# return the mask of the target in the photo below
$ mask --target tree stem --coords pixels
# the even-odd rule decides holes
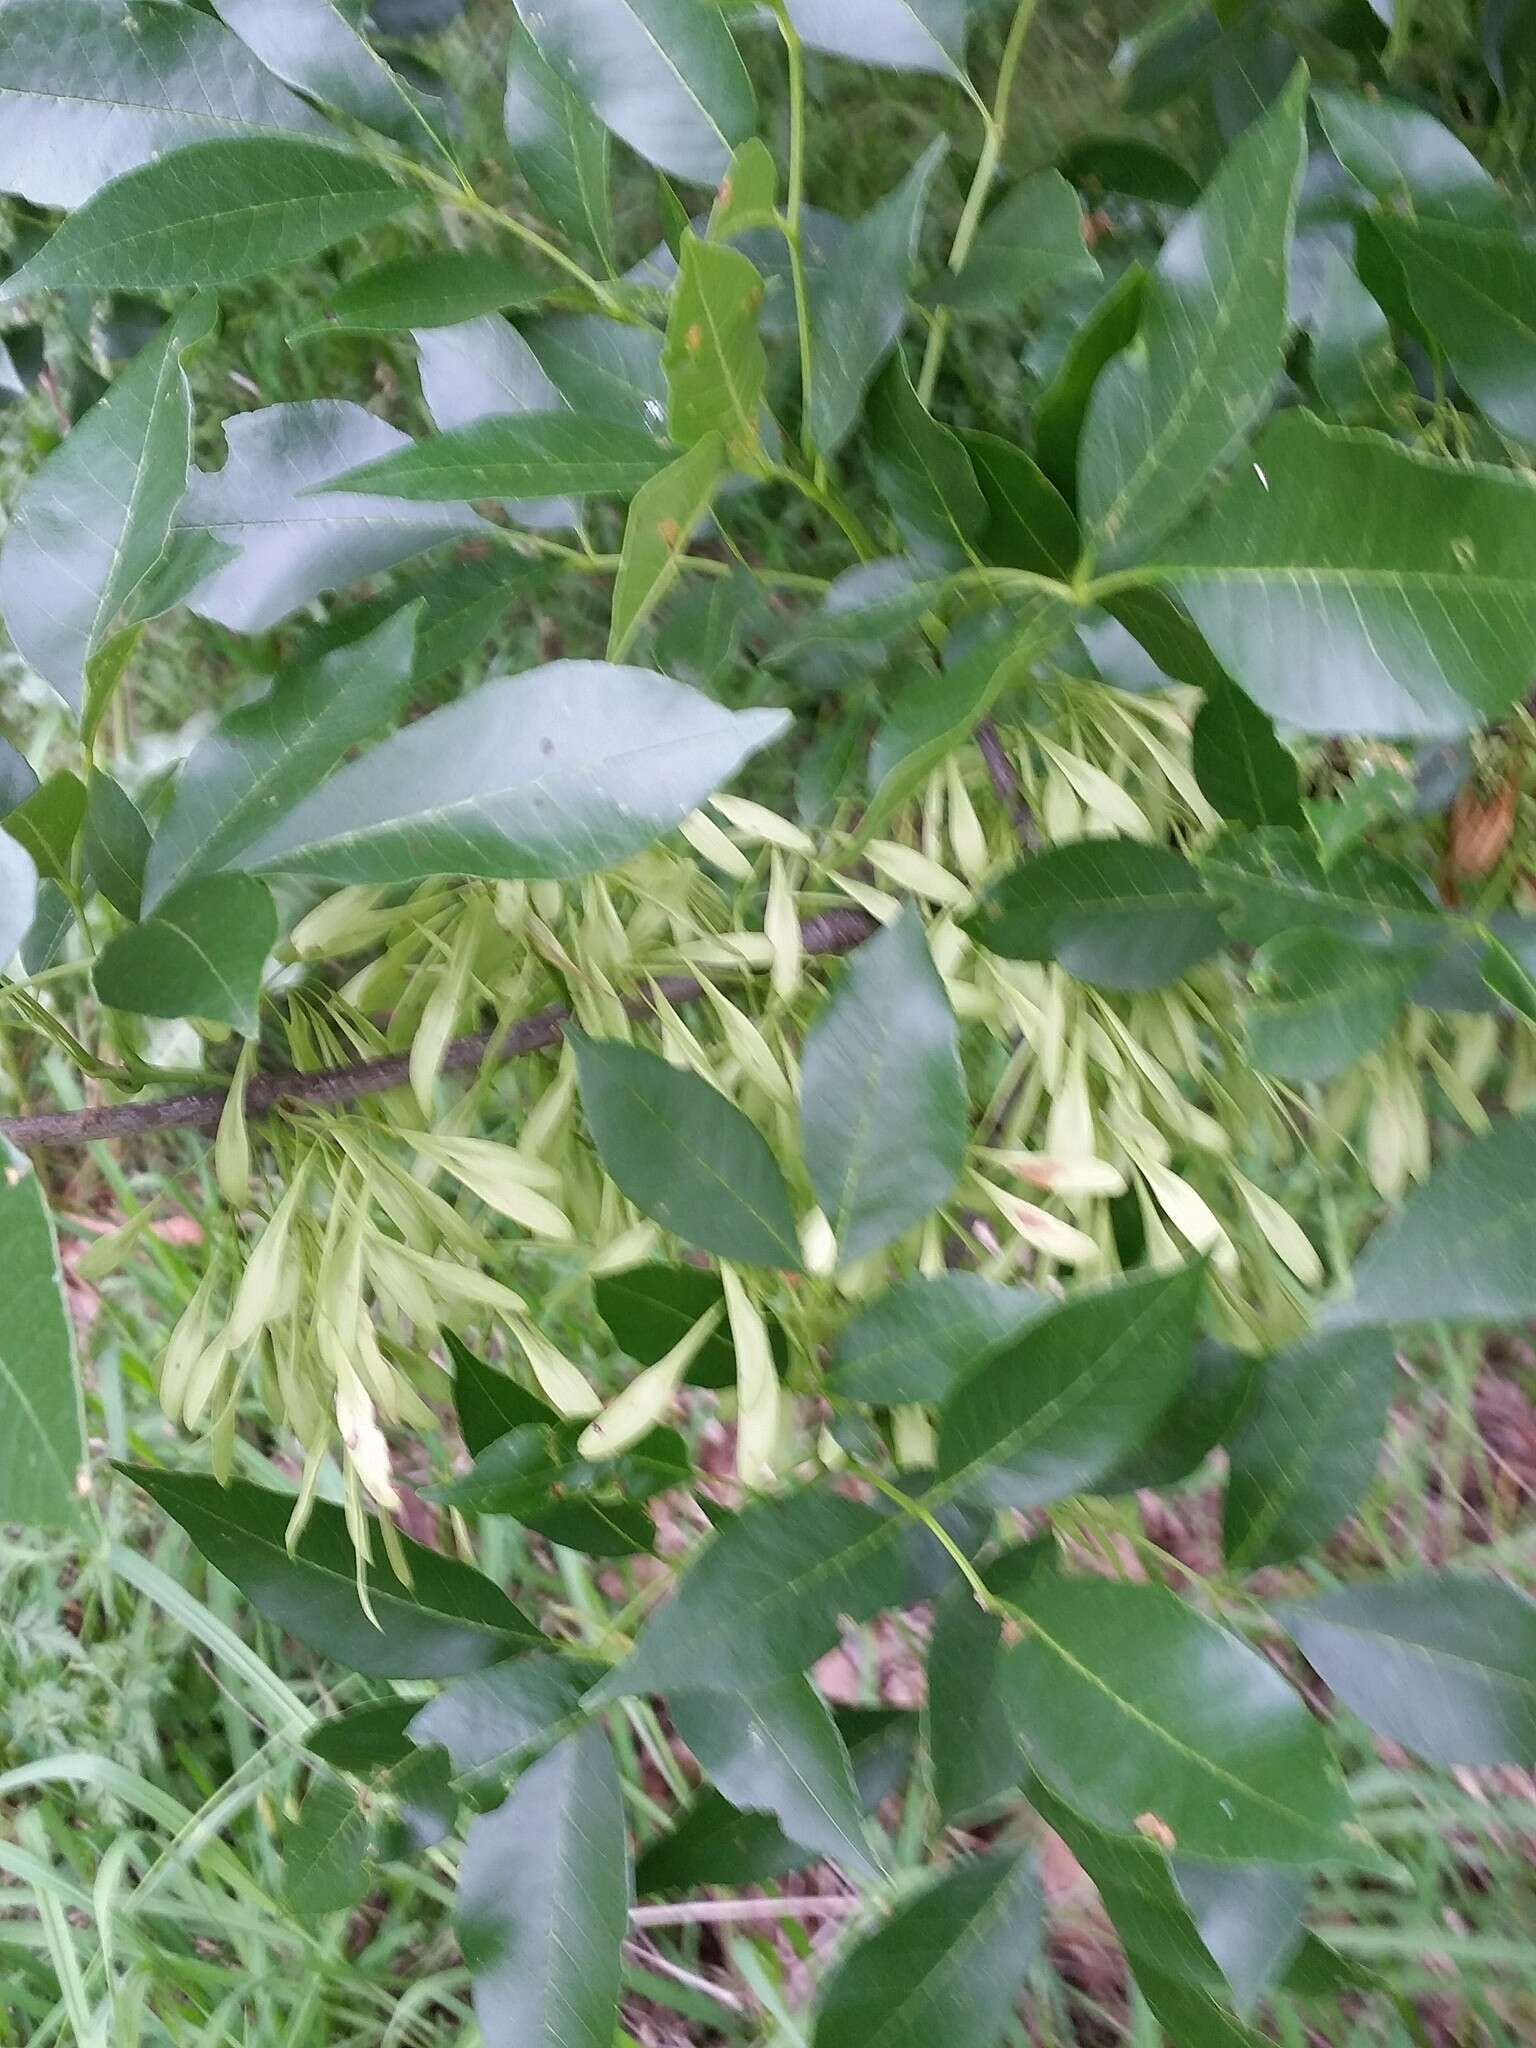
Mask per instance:
[[[1002,54],[997,85],[990,113],[985,113],[983,146],[947,264],[953,274],[962,270],[971,252],[998,168],[1008,129],[1011,97],[1022,53],[1037,6],[1037,0],[1019,0]],[[940,307],[936,313],[928,340],[916,390],[925,408],[932,401],[951,324],[949,309]]]
[[[0,1118],[0,1137],[20,1147],[69,1146],[175,1128],[210,1128],[218,1123],[228,1091],[219,1086],[152,1102],[137,1102]],[[246,1113],[251,1118],[287,1106],[330,1106],[409,1084],[409,1055],[392,1056],[305,1073],[288,1070],[253,1076],[246,1088]],[[473,1071],[488,1056],[509,1061],[559,1044],[572,1013],[558,1004],[503,1028],[458,1038],[449,1045],[442,1064],[445,1071]],[[801,942],[808,955],[832,957],[853,951],[875,932],[876,921],[861,910],[842,909],[826,912],[802,926]],[[663,977],[652,986],[674,1005],[689,1004],[704,997],[703,984],[690,977]],[[634,1017],[645,1017],[653,1007],[650,996],[638,994],[626,1000],[626,1009]]]

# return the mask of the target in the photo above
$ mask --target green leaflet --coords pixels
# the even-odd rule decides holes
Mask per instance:
[[[1030,595],[1003,630],[983,639],[948,669],[912,682],[897,696],[871,747],[870,766],[874,791],[849,852],[856,851],[923,785],[931,771],[966,740],[1007,688],[1027,678],[1033,666],[1063,636],[1073,616],[1069,601],[1049,594]]]
[[[1011,315],[1058,287],[1100,278],[1100,267],[1085,245],[1083,213],[1076,191],[1058,171],[1045,171],[1013,185],[989,211],[960,271],[940,273],[921,293],[923,301],[965,315]]]
[[[1065,499],[1026,452],[999,436],[979,430],[964,430],[958,435],[985,503],[986,516],[977,546],[985,561],[1058,578],[1070,578],[1081,551],[1077,521]]]
[[[947,146],[941,137],[932,144],[897,187],[872,210],[846,229],[834,261],[817,268],[809,277],[809,323],[812,341],[812,388],[805,402],[806,422],[813,443],[824,456],[833,454],[854,428],[867,387],[898,338],[906,317],[911,270],[929,187]]]
[[[623,1353],[642,1367],[655,1362],[682,1340],[697,1321],[724,1298],[717,1274],[691,1266],[654,1263],[600,1278],[594,1284],[595,1307]],[[724,1388],[735,1381],[735,1353],[727,1325],[722,1321],[705,1341],[687,1375],[693,1385]]]
[[[958,1866],[900,1905],[880,1929],[843,1955],[824,1987],[814,2034],[815,2048],[929,2048],[938,2041],[990,2044],[1001,2034],[1037,1953],[1042,1925],[1042,1897],[1028,1854],[993,1854]]]
[[[1536,577],[1532,573],[1536,499],[1523,479],[1504,471],[1421,456],[1369,431],[1326,427],[1298,410],[1276,420],[1209,509],[1160,545],[1148,577],[1174,587],[1224,668],[1271,716],[1304,732],[1425,738],[1455,736],[1500,715],[1524,691],[1536,634]]]
[[[0,613],[18,650],[78,714],[86,707],[87,669],[163,552],[186,487],[191,451],[191,397],[181,360],[187,350],[210,333],[214,319],[211,301],[190,306],[123,374],[28,480],[0,554]],[[91,705],[93,723],[105,705]]]
[[[978,944],[1006,958],[1056,962],[1077,978],[1097,987],[1130,990],[1162,987],[1176,981],[1219,949],[1223,938],[1219,904],[1196,868],[1167,848],[1125,839],[1085,841],[1055,847],[1021,864],[990,891],[966,925]]]
[[[986,1363],[964,1378],[942,1411],[937,1461],[944,1493],[997,1509],[1029,1509],[1087,1490],[1136,1449],[1189,1374],[1196,1317],[1204,1285],[1204,1267],[1195,1264],[1172,1272],[1132,1279],[1080,1296],[1027,1324],[1020,1334],[993,1350]]]
[[[1202,794],[1224,819],[1255,829],[1272,826],[1300,829],[1303,819],[1297,761],[1277,737],[1272,720],[1226,677],[1210,685],[1193,727],[1191,765]]]
[[[669,393],[668,428],[673,439],[684,448],[718,432],[734,468],[750,471],[761,463],[761,414],[768,362],[758,329],[765,286],[752,264],[734,248],[700,239],[689,229],[681,239],[679,279],[671,302],[663,360]]]
[[[1271,109],[1250,127],[1199,201],[1173,229],[1146,288],[1137,343],[1109,363],[1098,379],[1087,413],[1080,456],[1080,507],[1089,539],[1101,561],[1119,565],[1143,556],[1197,498],[1213,473],[1239,446],[1269,400],[1280,370],[1286,330],[1287,254],[1305,148],[1306,76],[1300,70]]]
[[[657,1055],[616,1041],[600,1041],[572,1031],[566,1034],[576,1050],[584,1112],[606,1172],[635,1205],[686,1242],[740,1263],[799,1269],[800,1248],[787,1186],[765,1138],[725,1096],[699,1077],[675,1069]]]
[[[1536,1268],[1528,1255],[1536,1206],[1536,1118],[1512,1117],[1454,1151],[1378,1231],[1355,1263],[1353,1292],[1328,1310],[1324,1325],[1333,1331],[1430,1321],[1464,1324],[1515,1322],[1536,1314]]]
[[[388,1700],[350,1709],[335,1717],[313,1724],[303,1737],[305,1748],[314,1756],[336,1768],[362,1774],[402,1762],[413,1753],[413,1745],[405,1731],[417,1709],[414,1701]]]
[[[920,1223],[951,1194],[965,1163],[967,1108],[958,1027],[916,911],[909,910],[859,950],[808,1031],[803,1052],[801,1117],[807,1168],[845,1264],[866,1257]]]
[[[997,1285],[960,1270],[928,1278],[908,1277],[883,1290],[855,1315],[837,1341],[827,1388],[841,1398],[885,1407],[913,1403],[943,1405],[962,1381],[1003,1344],[1051,1309],[1049,1297],[1024,1288]]]
[[[1015,1603],[1028,1625],[1025,1640],[1004,1655],[1002,1683],[1017,1737],[1029,1763],[1062,1798],[1107,1829],[1130,1834],[1150,1818],[1168,1829],[1180,1852],[1218,1862],[1315,1863],[1344,1853],[1339,1829],[1350,1808],[1321,1729],[1291,1686],[1262,1655],[1162,1587],[1045,1577]]]
[[[325,135],[326,123],[279,84],[239,41],[208,16],[162,0],[9,0],[0,19],[0,187],[44,207],[78,207],[110,180],[188,143],[256,130]]]
[[[620,1979],[620,1958],[631,1888],[624,1807],[612,1749],[600,1728],[567,1737],[525,1773],[503,1804],[471,1823],[460,1862],[456,1915],[458,1938],[473,1981],[476,2014],[486,2048],[613,2048]]]
[[[545,58],[533,37],[522,29],[514,37],[509,57],[504,103],[504,128],[518,169],[542,211],[576,243],[591,248],[607,265],[612,263],[613,220],[609,188],[609,132]]]
[[[797,33],[809,48],[882,67],[960,77],[964,68],[966,38],[976,0],[864,0],[853,8],[838,0],[789,0],[788,13]]]
[[[38,908],[38,876],[31,854],[7,833],[0,830],[0,969],[8,965],[31,927]]]
[[[445,250],[384,263],[343,285],[330,295],[324,319],[295,338],[337,330],[385,333],[452,326],[501,309],[532,307],[551,294],[552,282],[519,262],[476,251]]]
[[[990,521],[990,508],[961,437],[934,419],[917,398],[903,361],[897,353],[876,382],[870,398],[867,423],[876,478],[890,512],[904,533],[971,552]]]
[[[1368,1328],[1334,1334],[1325,1329],[1266,1362],[1255,1375],[1254,1392],[1229,1445],[1231,1463],[1225,1510],[1226,1549],[1231,1564],[1244,1568],[1288,1562],[1325,1543],[1359,1503],[1375,1471],[1396,1377],[1396,1357],[1385,1332]]]
[[[84,1424],[73,1337],[53,1227],[37,1174],[0,1142],[0,1261],[7,1277],[7,1310],[0,1332],[0,1387],[7,1424],[0,1438],[0,1513],[8,1523],[62,1525],[74,1522],[79,1508],[79,1481],[87,1468]],[[25,899],[8,895],[5,863],[26,858],[0,853],[0,917],[13,922]],[[10,952],[1,929],[0,952]]]
[[[92,976],[97,996],[111,1008],[164,1017],[196,1017],[222,1023],[249,1036],[257,1031],[260,982],[266,959],[277,938],[277,916],[269,888],[253,876],[213,875],[191,880],[170,892],[144,921],[119,933],[98,956]]]
[[[418,203],[418,194],[365,157],[309,140],[276,137],[198,142],[123,174],[84,203],[28,262],[0,283],[0,304],[41,291],[209,287],[235,283],[309,257]]]
[[[127,1466],[120,1468],[182,1526],[204,1556],[238,1586],[266,1618],[345,1667],[379,1678],[449,1677],[496,1663],[521,1647],[535,1647],[545,1641],[536,1628],[489,1579],[453,1559],[437,1554],[401,1537],[415,1584],[408,1592],[386,1567],[369,1569],[368,1588],[377,1627],[358,1603],[357,1563],[341,1509],[324,1502],[315,1504],[306,1529],[291,1552],[284,1541],[293,1498],[242,1481],[223,1486],[212,1478]]]
[[[1383,216],[1376,229],[1400,267],[1413,312],[1443,353],[1465,393],[1498,428],[1527,445],[1536,439],[1536,255],[1515,232],[1425,220],[1396,220]]]
[[[712,185],[725,173],[733,149],[754,131],[757,116],[750,80],[720,10],[684,0],[565,0],[557,10],[517,0],[524,24],[551,69],[617,135],[642,157],[681,178]]]
[[[371,633],[330,652],[311,664],[283,670],[263,698],[230,712],[194,750],[180,773],[169,809],[155,837],[144,882],[149,908],[191,877],[225,866],[280,813],[320,784],[358,747],[395,722],[405,708],[415,677],[413,668],[417,607],[406,606]]]
[[[1422,1573],[1340,1587],[1315,1600],[1282,1607],[1279,1616],[1326,1683],[1372,1727],[1428,1761],[1454,1766],[1528,1764],[1536,1759],[1536,1604],[1505,1583],[1478,1575]]]
[[[601,1668],[575,1657],[535,1651],[455,1679],[424,1707],[410,1709],[410,1738],[413,1743],[441,1745],[448,1753],[457,1784],[491,1790],[503,1785],[554,1743],[579,1729],[585,1717],[580,1698]]]
[[[1073,337],[1052,381],[1035,405],[1032,418],[1035,451],[1041,470],[1070,505],[1078,503],[1079,453],[1088,410],[1101,373],[1135,339],[1148,283],[1147,272],[1132,263],[1106,292]]]
[[[488,419],[445,433],[338,477],[321,488],[419,502],[438,502],[468,498],[540,498],[564,492],[632,492],[667,465],[671,452],[647,433],[617,421],[564,412],[537,412]]]
[[[1350,848],[1325,867],[1310,836],[1295,830],[1269,828],[1242,834],[1222,835],[1201,859],[1201,870],[1225,904],[1224,919],[1229,936],[1242,943],[1261,947],[1296,931],[1322,932],[1378,949],[1419,954],[1444,948],[1459,929],[1431,900],[1419,874],[1405,863],[1366,846]]]
[[[88,786],[81,852],[83,879],[124,916],[135,921],[141,914],[144,876],[151,843],[149,830],[138,808],[111,776],[98,770]]]
[[[714,1786],[736,1808],[771,1813],[788,1839],[839,1863],[851,1876],[877,1882],[883,1872],[872,1851],[847,1749],[826,1704],[807,1677],[796,1675],[762,1688],[730,1693],[674,1690],[669,1699],[670,1718]]]
[[[294,1912],[308,1917],[355,1906],[371,1887],[377,1874],[369,1854],[373,1841],[373,1828],[354,1791],[336,1779],[322,1778],[312,1785],[296,1823],[284,1839],[284,1897]]]
[[[981,1607],[969,1585],[958,1583],[936,1603],[929,1653],[927,1731],[935,1797],[945,1822],[960,1822],[1014,1799],[1026,1774],[1000,1694],[998,1676],[1003,1644],[1002,1623],[994,1613]],[[982,1575],[990,1594],[1011,1601],[1024,1593],[1037,1574],[1054,1568],[1057,1554],[1053,1538],[1045,1537],[1006,1552]]]
[[[622,661],[652,614],[676,579],[695,530],[705,517],[729,466],[725,447],[718,433],[709,432],[642,487],[632,501],[627,518],[618,575],[615,583],[607,659]]]
[[[1254,958],[1257,993],[1247,1013],[1249,1041],[1256,1067],[1295,1082],[1325,1079],[1346,1069],[1382,1044],[1396,1024],[1431,954],[1424,952],[1385,950],[1325,929],[1301,929],[1276,936]]]
[[[41,879],[69,884],[74,863],[74,852],[84,821],[88,800],[86,787],[70,769],[57,770],[6,813],[2,830],[28,852]]]
[[[707,1682],[724,1691],[750,1690],[804,1671],[839,1639],[841,1617],[861,1620],[901,1601],[906,1580],[903,1517],[823,1491],[807,1490],[751,1504],[721,1530],[692,1565],[674,1598],[651,1619],[630,1658],[593,1690],[593,1705],[635,1693],[695,1689]],[[722,1630],[729,1628],[732,1650],[729,1661],[718,1656]]]
[[[770,710],[730,713],[700,695],[649,671],[569,660],[496,681],[396,733],[359,760],[348,763],[234,858],[242,869],[315,875],[334,881],[403,881],[439,874],[566,879],[618,864],[662,836],[785,729],[786,715]]]
[[[1326,138],[1349,174],[1386,207],[1474,228],[1504,223],[1509,205],[1494,179],[1452,133],[1430,113],[1406,100],[1319,87],[1313,94],[1314,107]]]
[[[216,11],[271,72],[299,91],[416,152],[436,140],[418,95],[328,0],[212,0]]]
[[[816,1851],[789,1840],[769,1813],[737,1810],[714,1788],[704,1788],[689,1805],[675,1829],[644,1852],[636,1867],[636,1890],[642,1895],[679,1890],[693,1891],[704,1885],[745,1885],[765,1882],[818,1860]],[[905,1781],[916,1739],[916,1716],[893,1709],[843,1710],[833,1718],[846,1745],[862,1807],[870,1812]]]

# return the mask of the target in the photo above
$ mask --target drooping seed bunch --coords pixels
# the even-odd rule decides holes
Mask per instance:
[[[1287,1089],[1253,1070],[1231,967],[1214,963],[1149,994],[1103,993],[1054,966],[1005,959],[977,947],[961,924],[983,889],[1020,859],[1017,794],[1041,846],[1127,836],[1199,850],[1220,828],[1189,767],[1193,692],[1124,693],[1091,679],[1054,675],[998,731],[1012,791],[974,745],[952,754],[875,837],[853,809],[820,838],[756,800],[722,795],[687,821],[676,843],[581,884],[432,882],[409,895],[349,887],[323,900],[294,930],[282,1010],[287,1056],[301,1069],[408,1050],[410,1086],[340,1114],[306,1109],[267,1130],[256,1178],[241,1106],[243,1054],[216,1151],[232,1218],[161,1362],[166,1413],[211,1435],[216,1468],[228,1470],[240,1402],[252,1391],[303,1450],[300,1526],[328,1458],[339,1454],[360,1551],[370,1510],[397,1506],[386,1431],[429,1429],[447,1378],[431,1360],[445,1330],[490,1336],[560,1415],[588,1423],[582,1455],[615,1456],[666,1415],[719,1310],[606,1402],[597,1382],[535,1322],[517,1278],[531,1259],[545,1300],[656,1258],[687,1256],[609,1180],[587,1137],[570,1049],[502,1065],[497,1034],[526,1014],[562,1002],[593,1036],[642,1042],[723,1092],[762,1130],[793,1176],[803,1033],[836,968],[805,955],[802,921],[850,901],[885,923],[914,900],[964,1038],[974,1110],[966,1168],[946,1208],[885,1253],[846,1265],[803,1177],[798,1190],[805,1278],[726,1269],[724,1308],[739,1365],[735,1405],[739,1473],[762,1486],[817,1450],[804,1399],[820,1392],[820,1354],[853,1305],[904,1270],[933,1274],[959,1259],[989,1278],[1040,1284],[1210,1256],[1217,1326],[1250,1349],[1302,1328],[1325,1263],[1282,1195],[1302,1127],[1314,1146],[1361,1146],[1373,1183],[1389,1194],[1427,1166],[1426,1070],[1469,1124],[1500,1049],[1494,1021],[1410,1013],[1387,1047],[1319,1096]],[[489,1032],[480,1070],[450,1088],[442,1064],[456,1035]],[[928,1425],[917,1412],[895,1418],[902,1462],[923,1462]],[[785,1386],[769,1335],[773,1324],[788,1338]],[[669,976],[698,985],[691,1006],[672,1000]],[[361,959],[339,986],[325,967]]]

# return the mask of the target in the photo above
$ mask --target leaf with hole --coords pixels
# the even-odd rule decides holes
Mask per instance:
[[[336,490],[337,478],[358,464],[410,445],[405,436],[357,404],[319,400],[269,407],[224,421],[228,458],[218,472],[193,471],[172,547],[197,549],[214,544],[233,553],[187,593],[190,610],[240,633],[264,632],[321,594],[381,573],[445,541],[486,533],[485,523],[465,505],[423,505],[371,495],[365,499]]]

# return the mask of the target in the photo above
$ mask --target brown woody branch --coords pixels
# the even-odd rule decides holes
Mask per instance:
[[[218,1123],[228,1091],[212,1088],[153,1101],[101,1106],[0,1119],[0,1136],[19,1147],[69,1146],[175,1128],[210,1128]],[[252,1076],[246,1091],[247,1114],[255,1117],[284,1106],[328,1106],[394,1089],[409,1082],[409,1055],[393,1055],[308,1073],[286,1070]],[[514,1059],[558,1044],[572,1015],[565,1006],[554,1006],[505,1027],[452,1040],[443,1059],[445,1071],[474,1070],[490,1055],[498,1061]],[[853,951],[876,930],[875,920],[861,910],[828,911],[801,927],[805,951],[812,956],[836,956]],[[690,977],[659,978],[653,986],[674,1005],[689,1004],[703,997],[702,984]],[[643,992],[626,1000],[629,1014],[642,1018],[653,1006]]]

